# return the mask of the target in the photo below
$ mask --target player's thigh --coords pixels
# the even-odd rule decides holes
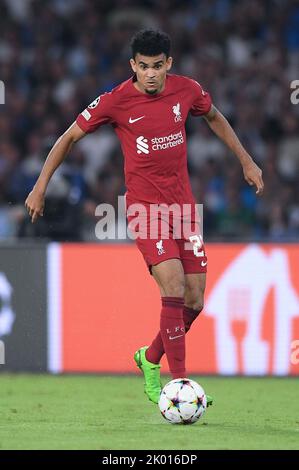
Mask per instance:
[[[204,303],[204,296],[206,284],[206,273],[194,273],[190,274],[185,274],[185,293],[184,297],[186,306],[193,309],[198,311],[202,310]]]
[[[157,264],[151,267],[152,274],[160,289],[161,295],[163,297],[184,297],[184,287],[185,280],[183,267],[180,259],[168,259]]]

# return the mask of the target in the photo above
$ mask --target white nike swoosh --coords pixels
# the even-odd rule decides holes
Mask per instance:
[[[169,336],[169,340],[173,340],[180,337],[185,336],[183,334],[181,335],[175,336],[173,337]]]
[[[201,264],[202,268],[203,267],[207,265],[207,262],[202,261]]]
[[[145,117],[146,116],[141,116],[141,117],[134,119],[133,120],[130,116],[129,120],[129,123],[133,123]]]

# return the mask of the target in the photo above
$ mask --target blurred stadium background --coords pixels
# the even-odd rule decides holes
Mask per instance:
[[[0,239],[46,237],[51,240],[94,241],[94,208],[101,202],[117,203],[117,196],[125,192],[120,147],[112,130],[107,127],[77,145],[49,189],[47,214],[44,222],[32,228],[24,211],[23,202],[38,175],[47,153],[58,137],[96,96],[131,76],[128,60],[130,56],[129,41],[134,32],[143,27],[159,27],[172,35],[173,72],[195,77],[211,93],[215,104],[226,115],[248,150],[263,168],[265,183],[265,196],[259,200],[243,180],[238,162],[199,119],[190,119],[188,123],[190,172],[194,192],[198,201],[204,204],[205,240],[210,241],[254,240],[279,241],[297,241],[299,233],[299,107],[290,102],[290,82],[299,78],[299,2],[291,0],[238,1],[228,0],[144,1],[122,0],[53,0],[49,1],[27,0],[1,0],[0,78],[5,84],[6,104],[0,108]]]
[[[187,124],[191,181],[197,201],[204,204],[204,234],[210,260],[205,314],[188,341],[190,372],[210,374],[288,375],[299,373],[296,342],[299,338],[299,244],[299,105],[291,104],[291,81],[299,79],[299,2],[292,0],[238,1],[228,0],[144,1],[122,0],[0,0],[0,80],[5,84],[5,104],[0,105],[0,297],[0,337],[5,343],[6,363],[2,370],[133,372],[132,354],[137,347],[148,341],[158,328],[159,295],[138,251],[132,243],[102,243],[95,238],[95,207],[105,201],[116,206],[118,196],[125,193],[121,150],[112,129],[106,127],[78,143],[53,178],[48,190],[45,217],[35,225],[31,225],[24,208],[24,200],[31,189],[54,142],[84,108],[99,94],[110,89],[131,75],[129,41],[133,33],[143,27],[161,28],[172,36],[173,72],[194,77],[211,93],[215,105],[227,116],[244,145],[263,169],[266,191],[261,199],[244,181],[239,163],[200,119],[190,119]],[[121,336],[129,322],[137,325],[133,337]],[[145,318],[140,315],[141,304]]]

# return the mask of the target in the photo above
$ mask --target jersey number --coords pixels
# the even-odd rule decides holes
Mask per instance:
[[[194,254],[196,257],[200,257],[204,256],[203,246],[203,242],[202,237],[197,235],[192,235],[194,236],[190,236],[189,239],[193,246],[193,250]]]

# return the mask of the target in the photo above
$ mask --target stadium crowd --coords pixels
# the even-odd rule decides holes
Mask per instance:
[[[259,199],[243,179],[239,162],[212,133],[203,119],[189,118],[187,124],[190,176],[197,202],[204,204],[204,238],[209,241],[236,240],[295,241],[299,235],[299,105],[292,104],[290,83],[299,78],[299,2],[292,0],[169,0],[165,1],[153,0],[0,0],[0,80],[5,84],[5,104],[0,106],[0,239],[10,239],[16,237],[44,237],[55,240],[95,240],[95,206],[104,202],[116,205],[118,196],[125,193],[122,153],[113,130],[107,126],[79,141],[54,176],[48,188],[45,216],[32,226],[24,208],[24,201],[38,176],[48,152],[58,137],[96,96],[111,89],[132,74],[128,61],[130,57],[129,40],[135,31],[144,27],[159,28],[169,33],[172,39],[173,72],[196,78],[211,94],[214,103],[228,119],[245,147],[263,169],[265,188],[263,197]]]

